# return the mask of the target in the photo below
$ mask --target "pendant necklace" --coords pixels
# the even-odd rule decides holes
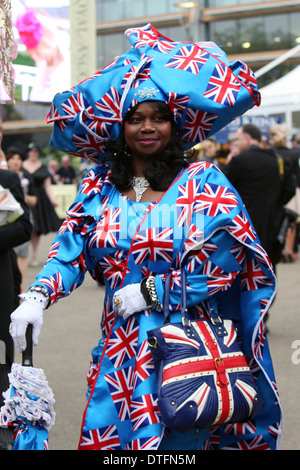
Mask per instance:
[[[140,202],[141,199],[144,193],[150,185],[148,181],[145,177],[133,177],[131,181],[131,185],[135,192],[136,196],[136,202]]]

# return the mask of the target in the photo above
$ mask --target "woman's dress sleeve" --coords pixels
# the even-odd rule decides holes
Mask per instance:
[[[90,256],[86,246],[86,235],[95,228],[101,212],[102,197],[101,193],[102,185],[106,173],[103,167],[99,166],[89,171],[78,190],[77,196],[67,212],[67,216],[60,228],[51,246],[47,261],[44,267],[37,276],[36,282],[31,285],[41,284],[49,290],[50,294],[50,306],[60,298],[68,295],[83,283],[87,269],[87,261],[89,265],[89,269],[93,269],[93,260]],[[95,270],[97,265],[95,262]]]

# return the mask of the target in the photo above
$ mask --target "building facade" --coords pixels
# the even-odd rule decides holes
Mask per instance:
[[[197,2],[176,2],[176,0],[96,0],[97,61],[98,69],[108,63],[116,56],[126,51],[128,43],[122,34],[127,27],[140,26],[149,22],[164,35],[173,39],[201,41],[208,40],[215,42],[225,50],[231,60],[238,58],[242,59],[256,71],[266,64],[300,44],[300,1],[280,0],[271,1],[231,0],[201,0]],[[295,56],[261,77],[259,85],[262,86],[279,77],[300,63],[300,51]],[[184,4],[196,4],[191,8],[182,7]]]
[[[89,39],[85,35],[85,50],[97,51],[93,65],[96,69],[100,69],[109,63],[117,56],[129,49],[130,45],[123,32],[128,28],[150,23],[164,35],[174,40],[213,41],[223,48],[232,62],[238,58],[245,61],[255,72],[299,45],[299,50],[283,62],[262,75],[258,79],[259,89],[279,78],[300,64],[300,0],[263,0],[259,2],[251,0],[199,0],[199,2],[178,2],[174,0],[70,0],[70,20],[77,22],[77,31],[71,25],[71,33],[78,39],[80,34],[84,34],[84,25]],[[4,134],[9,136],[7,141],[12,142],[16,134],[22,138],[31,133],[34,140],[36,135],[41,145],[49,139],[50,131],[44,120],[49,110],[49,105],[40,103],[16,103],[15,107],[11,105],[4,127]],[[83,75],[78,77],[79,63],[72,59],[74,85],[85,78],[84,74],[88,67],[80,60]],[[83,50],[77,50],[77,46],[71,35],[71,56],[79,58]],[[94,24],[88,23],[85,18],[92,17],[89,10],[93,3]],[[82,10],[82,14],[72,15],[73,5]],[[24,116],[22,121],[16,121],[15,114]],[[193,4],[191,8],[187,8],[188,4]]]

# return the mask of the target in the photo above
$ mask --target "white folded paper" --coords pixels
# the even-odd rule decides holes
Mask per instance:
[[[8,188],[3,188],[0,184],[0,226],[6,224],[11,223],[18,219],[24,212],[20,204],[16,200]]]

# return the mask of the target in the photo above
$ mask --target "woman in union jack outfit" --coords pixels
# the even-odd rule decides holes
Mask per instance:
[[[129,30],[125,33],[133,48],[87,80],[55,98],[47,120],[55,123],[51,144],[62,150],[99,163],[87,173],[54,241],[46,264],[24,298],[24,302],[12,315],[12,335],[18,348],[24,349],[24,331],[28,321],[34,324],[33,342],[37,343],[43,310],[69,294],[83,283],[87,271],[106,287],[99,344],[93,349],[88,378],[88,400],[83,419],[79,449],[126,450],[277,449],[281,433],[281,412],[263,318],[274,296],[276,282],[269,258],[262,248],[239,195],[218,168],[206,162],[189,163],[184,151],[211,135],[259,101],[256,80],[250,69],[242,61],[229,64],[223,51],[212,43],[187,43],[175,42],[160,35],[151,25]],[[157,401],[157,386],[153,363],[147,340],[147,331],[163,324],[162,308],[166,276],[171,273],[170,296],[171,321],[180,321],[181,269],[183,265],[186,272],[188,306],[201,306],[201,302],[213,295],[217,299],[223,318],[234,319],[246,358],[253,373],[264,403],[255,418],[245,423],[227,424],[203,430],[193,429],[183,434],[165,428],[161,422]],[[41,300],[41,308],[31,309],[35,299]]]

